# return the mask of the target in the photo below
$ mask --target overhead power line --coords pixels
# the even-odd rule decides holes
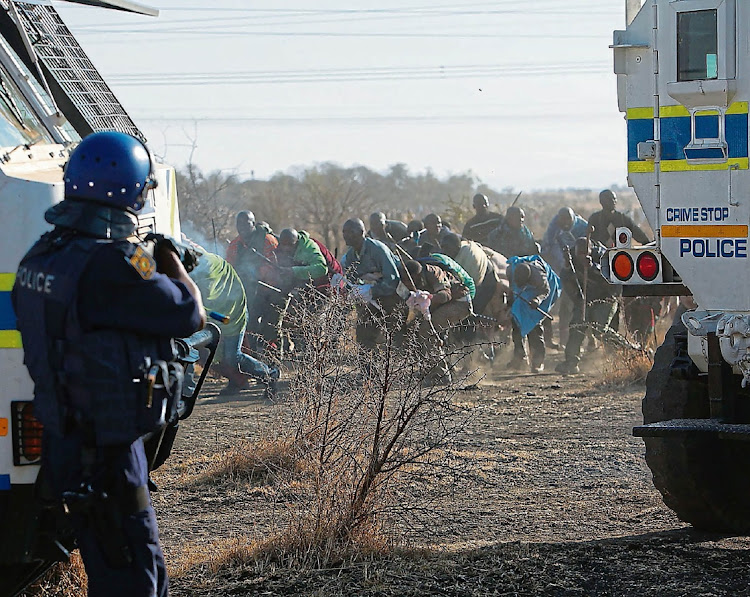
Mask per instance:
[[[371,125],[391,123],[416,124],[457,124],[471,122],[494,122],[531,120],[538,121],[571,121],[581,119],[579,114],[567,114],[544,112],[524,112],[513,111],[499,114],[475,114],[407,115],[339,116],[276,117],[238,116],[227,117],[221,116],[202,116],[184,117],[167,115],[159,116],[138,116],[138,122],[191,122],[221,125],[234,125],[241,123],[264,125],[339,124],[356,124]],[[607,112],[587,113],[587,121],[617,118],[616,113]]]
[[[405,80],[409,81],[420,80],[502,77],[557,76],[561,75],[606,73],[610,71],[610,64],[605,62],[595,63],[573,63],[553,65],[477,65],[422,67],[387,67],[336,69],[313,69],[290,71],[279,70],[189,73],[168,73],[111,74],[108,78],[111,83],[120,86],[159,86],[264,84],[384,81]]]
[[[367,22],[398,19],[403,20],[451,17],[477,17],[517,15],[534,17],[545,16],[557,17],[562,16],[595,17],[611,15],[613,11],[593,10],[589,7],[575,8],[563,8],[531,10],[527,8],[519,8],[480,10],[364,10],[360,11],[354,10],[329,11],[307,10],[288,13],[281,17],[276,13],[246,15],[242,13],[229,16],[202,18],[178,19],[164,18],[160,21],[145,23],[142,29],[146,31],[168,31],[171,25],[194,24],[199,19],[202,29],[206,30],[238,25],[264,27],[282,25],[336,24],[355,21],[360,22]],[[78,27],[77,31],[118,31],[122,28],[132,28],[132,23],[101,23]],[[314,18],[324,14],[325,18]]]
[[[196,36],[237,37],[290,37],[375,38],[412,38],[461,39],[600,39],[608,37],[603,34],[566,34],[498,32],[488,33],[469,32],[465,33],[449,33],[437,31],[427,32],[354,32],[319,31],[230,31],[224,30],[210,31],[189,29],[162,31],[145,31],[140,29],[114,31],[98,30],[80,31],[81,36],[89,36],[106,34],[109,38],[108,43],[123,43],[120,39],[112,40],[111,36],[115,33],[120,34],[154,36],[155,32],[159,35],[175,35],[183,38],[192,44]],[[174,43],[173,39],[168,40],[152,37],[149,42],[165,42]]]
[[[258,13],[287,14],[308,13],[322,14],[349,13],[376,13],[427,10],[443,10],[448,9],[461,10],[484,7],[518,6],[518,0],[495,0],[487,2],[476,2],[394,7],[388,8],[358,8],[336,9],[314,8],[283,8],[275,7],[269,8],[257,7],[224,7],[212,5],[203,6],[161,7],[159,11],[168,12],[207,12]],[[560,6],[560,0],[527,0],[524,4],[528,9],[541,5]],[[591,0],[580,0],[576,3],[569,2],[564,5],[579,8],[591,8]],[[617,5],[621,9],[619,1]]]

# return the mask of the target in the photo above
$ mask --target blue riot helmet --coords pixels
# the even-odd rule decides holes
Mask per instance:
[[[135,213],[144,207],[146,192],[157,185],[153,173],[153,161],[149,152],[141,141],[125,133],[110,131],[94,133],[84,138],[71,154],[64,173],[66,199],[92,201]]]
[[[56,226],[79,231],[91,236],[106,239],[124,239],[133,235],[138,225],[137,212],[143,208],[147,191],[156,186],[153,170],[154,161],[145,145],[139,140],[127,134],[113,131],[94,133],[84,138],[71,154],[63,175],[65,186],[65,200],[51,207],[45,214],[46,221]]]

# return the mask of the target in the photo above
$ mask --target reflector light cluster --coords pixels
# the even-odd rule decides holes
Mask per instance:
[[[19,466],[38,464],[42,454],[42,425],[34,416],[33,402],[19,401],[11,403],[13,433],[14,465]]]
[[[613,275],[618,281],[628,283],[648,283],[659,281],[661,270],[661,266],[660,257],[651,251],[627,250],[622,250],[615,252],[611,259],[611,271]]]

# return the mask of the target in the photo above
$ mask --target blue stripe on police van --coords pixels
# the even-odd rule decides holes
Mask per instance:
[[[0,330],[16,330],[16,319],[11,300],[11,292],[0,292]]]
[[[0,491],[8,491],[11,489],[10,476],[8,475],[0,475]]]
[[[691,143],[691,125],[689,116],[669,116],[660,118],[661,130],[661,156],[664,161],[685,159],[684,149]],[[743,113],[725,115],[725,131],[729,158],[746,158],[750,155],[748,143],[748,113]],[[653,139],[653,119],[633,119],[627,121],[628,133],[628,162],[638,161],[637,150],[637,143]],[[718,123],[715,115],[696,116],[696,133],[699,138],[715,138],[718,134]]]
[[[691,141],[691,126],[689,117],[661,118],[661,148],[663,160],[677,160],[686,159],[683,150]],[[748,116],[744,114],[731,114],[726,116],[726,138],[729,158],[748,157]],[[700,138],[714,138],[718,133],[718,124],[715,117],[707,116],[697,116],[696,121],[696,135]]]
[[[628,145],[628,161],[634,161],[638,160],[637,147],[638,143],[654,139],[654,119],[633,119],[627,121]]]

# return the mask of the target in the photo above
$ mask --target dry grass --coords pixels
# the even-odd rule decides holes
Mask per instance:
[[[212,458],[204,462],[204,469],[187,484],[190,485],[213,485],[217,483],[224,483],[245,484],[253,486],[269,484],[273,484],[281,471],[293,471],[297,468],[299,457],[292,442],[281,439],[262,439],[256,442],[250,442],[244,441],[234,446],[228,451],[217,454]]]
[[[620,348],[608,352],[603,365],[603,374],[601,380],[603,387],[609,389],[626,387],[645,383],[646,377],[653,364],[653,358],[648,352],[625,348]]]
[[[29,587],[22,597],[87,597],[87,577],[82,560],[78,551],[71,553],[70,562],[57,564],[38,581]]]
[[[168,571],[170,578],[189,580],[191,584],[210,583],[211,577],[226,571],[250,569],[255,577],[273,573],[281,569],[295,570],[320,569],[366,558],[385,557],[394,550],[393,546],[384,542],[378,533],[362,534],[357,542],[344,546],[327,536],[321,536],[318,543],[312,542],[310,533],[295,534],[290,526],[285,532],[268,538],[258,539],[243,535],[220,540],[207,544],[195,544],[185,545],[179,554],[168,561]]]
[[[349,597],[356,595],[371,597],[421,597],[425,595],[460,595],[466,597],[483,597],[487,595],[556,597],[587,595],[610,595],[658,597],[665,595],[747,595],[747,568],[750,558],[744,551],[733,551],[729,559],[725,550],[706,550],[705,545],[696,541],[680,542],[681,535],[671,536],[646,535],[638,538],[628,537],[578,542],[556,542],[540,543],[510,542],[477,549],[440,551],[396,550],[378,555],[363,553],[337,563],[319,567],[289,568],[282,563],[261,563],[232,570],[220,571],[211,578],[190,579],[179,595],[203,596],[260,594],[267,595],[304,595],[308,597]],[[678,570],[680,574],[668,575],[669,570]]]

